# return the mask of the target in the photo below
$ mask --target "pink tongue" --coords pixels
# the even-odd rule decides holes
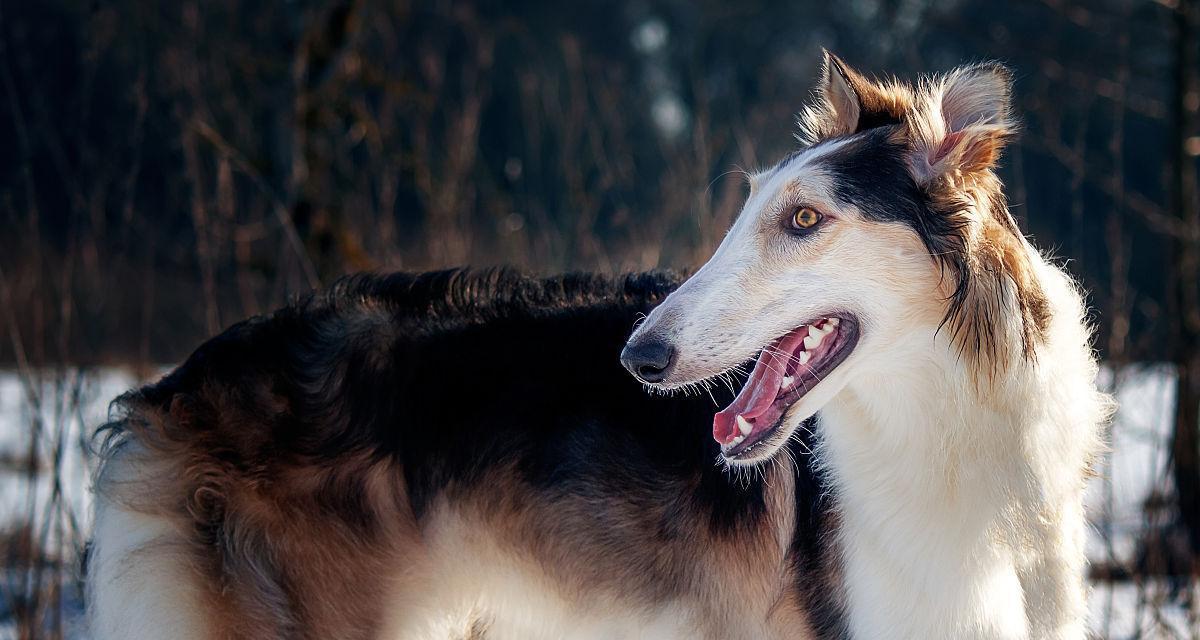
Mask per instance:
[[[808,332],[807,327],[801,327],[780,338],[762,351],[748,381],[730,405],[714,415],[713,434],[718,443],[728,446],[740,433],[736,419],[739,414],[756,428],[763,426],[755,423],[754,419],[768,412],[778,394],[782,379],[789,367],[789,360]]]

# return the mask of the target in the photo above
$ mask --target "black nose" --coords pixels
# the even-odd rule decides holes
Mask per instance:
[[[672,362],[674,351],[669,344],[656,338],[642,338],[635,342],[628,343],[624,348],[620,357],[623,366],[639,379],[648,383],[657,383],[663,381]]]

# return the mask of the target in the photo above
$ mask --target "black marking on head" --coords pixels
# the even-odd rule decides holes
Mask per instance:
[[[856,136],[861,133],[900,124],[904,121],[900,117],[888,111],[880,109],[868,109],[866,105],[859,105],[862,107],[856,131],[850,136],[838,136],[820,140],[810,145],[803,145],[789,153],[773,167],[772,172],[780,170],[805,153],[819,148],[829,143]]]
[[[805,145],[789,153],[772,167],[769,173],[774,173],[783,169],[802,156],[808,153],[819,149],[834,141],[839,140],[843,138],[832,138],[830,139],[822,140],[810,145]]]
[[[902,222],[914,230],[933,256],[954,262],[965,258],[963,247],[953,246],[953,238],[962,239],[962,230],[953,219],[934,210],[929,195],[914,179],[908,168],[906,154],[909,150],[903,141],[895,139],[895,130],[880,127],[858,135],[821,159],[833,182],[834,196],[844,203],[855,206],[868,219],[884,222]]]
[[[916,182],[908,168],[906,154],[910,152],[906,143],[892,127],[882,127],[857,135],[821,160],[832,178],[835,197],[847,204],[854,205],[868,219],[884,222],[900,222],[910,227],[919,237],[944,274],[949,271],[956,280],[943,323],[950,321],[963,305],[969,286],[970,271],[967,261],[965,218],[935,207],[929,192]],[[964,199],[943,199],[941,208],[965,209],[971,206]]]
[[[905,155],[905,145],[892,139],[893,130],[880,128],[848,138],[845,143],[822,157],[819,162],[832,178],[835,197],[845,204],[856,206],[865,217],[878,221],[895,221],[907,223],[918,231],[922,219],[928,211],[927,198],[908,170]]]
[[[869,110],[864,108],[860,116],[856,133],[860,133],[866,131],[889,126],[898,125],[902,123],[902,119],[889,111],[881,110]]]

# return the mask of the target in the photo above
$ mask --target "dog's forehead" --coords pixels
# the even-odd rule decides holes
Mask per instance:
[[[879,220],[908,220],[917,214],[922,200],[920,189],[908,169],[904,144],[883,127],[850,136],[823,141],[790,154],[777,164],[756,177],[756,195],[760,196],[759,207],[781,198],[854,209],[868,218]]]
[[[850,141],[846,139],[833,139],[802,148],[791,153],[772,167],[761,172],[752,177],[756,195],[763,199],[761,204],[765,204],[778,198],[792,196],[825,200],[833,196],[834,184],[834,177],[831,173],[830,159],[837,157],[846,148]]]

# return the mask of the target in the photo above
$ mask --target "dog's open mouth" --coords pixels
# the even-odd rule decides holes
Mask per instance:
[[[726,458],[741,457],[767,441],[778,429],[787,410],[804,396],[845,360],[858,342],[858,324],[854,317],[847,315],[831,315],[815,320],[789,332],[763,349],[746,384],[731,404],[714,417],[713,433]]]

